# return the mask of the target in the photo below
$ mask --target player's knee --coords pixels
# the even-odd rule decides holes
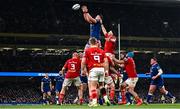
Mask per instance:
[[[134,90],[131,88],[128,89],[129,92],[133,92]]]
[[[49,95],[47,96],[51,96],[51,92],[46,93]]]

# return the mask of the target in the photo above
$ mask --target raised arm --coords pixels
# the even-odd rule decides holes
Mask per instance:
[[[91,16],[88,12],[88,10],[87,6],[82,6],[82,8],[81,8],[83,13],[84,19],[89,23],[97,23],[96,19]]]
[[[107,33],[106,29],[103,24],[101,25],[102,31],[104,35],[104,37]]]
[[[109,75],[109,63],[107,58],[104,58],[104,64],[105,74],[108,75]]]
[[[119,60],[115,58],[112,59],[116,62],[114,63],[123,64],[125,63],[124,60]]]

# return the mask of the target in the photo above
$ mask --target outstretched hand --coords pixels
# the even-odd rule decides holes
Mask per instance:
[[[88,12],[88,10],[87,6],[83,5],[81,8],[83,12],[84,13]]]

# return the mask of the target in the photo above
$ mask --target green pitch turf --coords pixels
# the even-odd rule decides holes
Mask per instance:
[[[165,109],[180,109],[180,104],[151,104],[149,105],[144,105],[138,106],[134,105],[128,106],[124,105],[120,105],[104,106],[100,106],[91,108],[86,105],[61,105],[63,106],[55,105],[12,105],[14,106],[10,105],[11,106],[0,105],[0,109],[4,108],[9,109],[13,109],[11,108],[18,109],[41,109],[39,108],[46,109],[160,109],[158,108]]]

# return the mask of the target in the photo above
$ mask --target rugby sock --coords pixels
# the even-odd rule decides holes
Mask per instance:
[[[115,90],[113,89],[111,89],[110,94],[110,100],[114,100],[115,92]]]
[[[80,98],[79,100],[81,105],[83,102],[83,98]]]
[[[64,96],[64,94],[60,93],[59,96],[59,102],[62,103]]]
[[[97,103],[97,93],[96,89],[95,89],[91,91],[92,101],[93,102]]]
[[[139,96],[136,96],[135,98],[136,102],[141,102],[141,100]]]
[[[173,98],[173,95],[169,92],[167,90],[166,95],[167,96],[171,98]]]
[[[58,96],[56,94],[55,100],[57,104],[59,103],[58,98]]]
[[[147,102],[150,103],[150,101],[153,95],[150,93],[148,93],[147,98]]]
[[[129,92],[126,92],[126,98],[128,102],[132,104],[131,95]]]
[[[97,99],[97,91],[95,89],[91,91],[91,95],[92,99]]]

